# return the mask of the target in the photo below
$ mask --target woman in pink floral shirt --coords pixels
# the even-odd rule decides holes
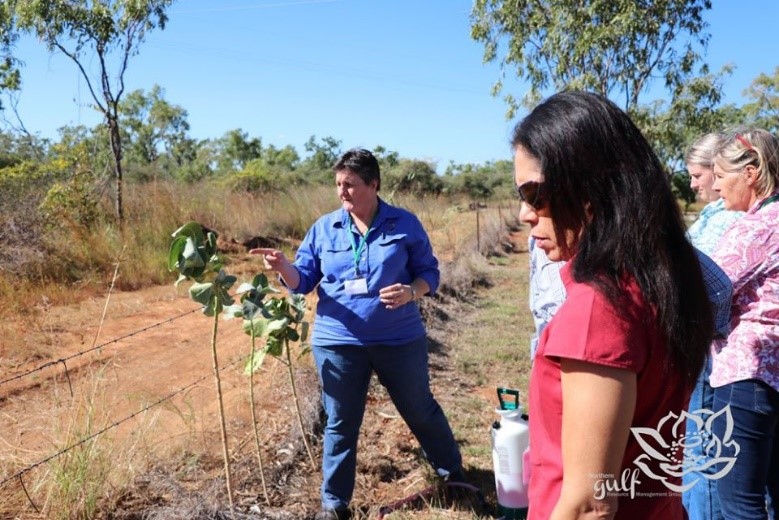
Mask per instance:
[[[715,158],[713,189],[721,195],[727,210],[746,211],[746,215],[726,230],[712,256],[733,282],[732,330],[726,342],[715,342],[713,366],[710,384],[714,389],[714,413],[722,412],[713,423],[714,438],[711,445],[722,450],[720,467],[723,474],[717,485],[724,518],[742,520],[759,519],[774,518],[773,509],[779,501],[779,141],[768,131],[754,129],[730,133],[722,143]],[[770,502],[766,506],[766,492]]]

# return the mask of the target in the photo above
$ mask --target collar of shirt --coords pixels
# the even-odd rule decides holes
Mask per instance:
[[[768,204],[772,204],[776,202],[776,198],[779,197],[779,190],[777,190],[765,197],[757,200],[755,203],[746,213],[750,215],[756,213],[762,209],[763,207],[767,206],[766,201]],[[769,202],[768,203],[768,199],[775,199]]]

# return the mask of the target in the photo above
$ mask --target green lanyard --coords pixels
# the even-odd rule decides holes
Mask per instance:
[[[364,234],[361,236],[359,245],[355,242],[354,235],[351,229],[353,223],[352,220],[351,214],[349,214],[349,236],[351,243],[355,266],[355,271],[357,276],[360,276],[359,260],[366,244],[368,236],[373,229],[373,225],[375,222],[378,212],[378,210],[370,225]]]
[[[779,200],[779,193],[777,193],[763,200],[758,208],[758,211],[762,209],[765,206],[778,200]]]

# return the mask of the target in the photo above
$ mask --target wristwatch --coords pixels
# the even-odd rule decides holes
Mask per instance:
[[[411,292],[411,301],[415,301],[416,299],[416,291],[413,285],[409,285]]]

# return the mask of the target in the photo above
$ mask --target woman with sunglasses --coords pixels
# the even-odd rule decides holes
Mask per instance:
[[[722,197],[726,209],[747,212],[723,234],[713,255],[733,284],[732,328],[726,342],[715,341],[710,383],[714,390],[714,412],[727,413],[733,420],[714,423],[714,434],[722,440],[727,436],[734,442],[724,446],[729,450],[724,455],[732,467],[720,464],[722,475],[717,484],[724,519],[747,520],[773,518],[779,493],[779,140],[767,131],[755,129],[732,132],[725,137],[714,159],[714,190]],[[766,493],[770,499],[766,508]]]
[[[530,233],[551,260],[567,260],[561,274],[568,297],[542,333],[530,381],[530,519],[616,518],[681,520],[685,517],[679,493],[680,480],[673,470],[681,467],[682,451],[672,443],[684,433],[672,427],[686,406],[690,391],[703,365],[713,330],[712,315],[695,250],[685,238],[685,227],[665,171],[647,141],[625,113],[603,96],[577,91],[556,94],[539,105],[515,127],[512,138],[517,189],[522,202],[519,219],[530,225]]]

